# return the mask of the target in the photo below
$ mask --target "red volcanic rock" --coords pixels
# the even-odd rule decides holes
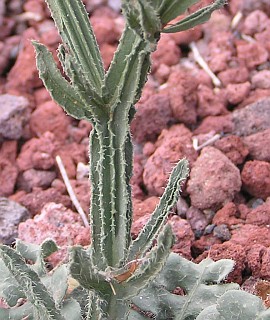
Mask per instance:
[[[217,211],[212,221],[213,224],[218,225],[225,224],[229,226],[230,227],[235,225],[242,224],[244,221],[240,218],[240,214],[238,209],[236,205],[232,202],[228,202],[224,207]]]
[[[22,191],[15,194],[10,197],[9,198],[19,203],[25,207],[27,208],[31,215],[32,216],[34,216],[40,212],[44,205],[50,202],[54,202],[57,203],[62,204],[67,207],[71,207],[71,201],[69,197],[65,195],[63,195],[57,190],[53,188],[50,188],[46,190],[43,190],[39,188],[35,188],[31,193],[26,193]]]
[[[247,264],[252,273],[253,278],[254,277],[261,278],[266,280],[270,280],[270,273],[269,269],[270,257],[270,248],[259,244],[254,244],[247,252]]]
[[[197,240],[193,241],[192,246],[192,250],[196,256],[197,256],[201,255],[204,251],[209,250],[210,250],[212,246],[217,244],[221,244],[222,242],[219,238],[215,237],[211,232],[211,234],[207,234],[202,236]]]
[[[262,246],[269,247],[270,245],[270,227],[268,226],[259,226],[248,224],[244,225],[239,225],[238,228],[234,229],[231,230],[232,238],[231,236],[230,242],[235,245],[240,245],[244,247],[244,248],[248,250],[252,245],[257,244],[264,245]]]
[[[270,162],[270,128],[265,130],[243,138],[243,141],[247,147],[249,151],[249,155],[252,159],[257,160],[266,161]]]
[[[255,34],[255,36],[254,36],[257,42],[259,42],[269,53],[270,51],[270,20],[268,24],[266,27],[262,32]]]
[[[31,42],[32,39],[38,40],[38,36],[36,32],[33,28],[25,30],[22,37],[22,44],[21,49],[17,58],[15,64],[10,71],[8,75],[8,81],[6,87],[9,92],[15,91],[24,92],[31,92],[33,88],[41,87],[42,83],[38,76],[38,72],[36,66],[35,59],[35,55],[34,48]]]
[[[131,231],[133,237],[137,237],[137,236],[143,228],[149,219],[156,207],[159,202],[159,198],[157,197],[150,197],[146,199],[142,201],[143,200],[135,199],[133,201],[133,219]]]
[[[224,86],[226,86],[230,84],[239,83],[243,83],[249,80],[249,73],[248,69],[244,66],[240,65],[233,68],[229,68],[225,70],[218,73],[218,77],[221,81]]]
[[[166,128],[168,124],[172,119],[172,115],[169,98],[167,94],[163,94],[155,94],[153,95],[143,103],[138,103],[136,106],[137,111],[134,119],[131,124],[131,130],[133,138],[137,143],[141,143],[147,141],[155,141],[158,135],[161,133],[162,129]]]
[[[32,168],[36,169],[47,170],[51,168],[55,164],[54,153],[58,145],[53,134],[49,132],[44,133],[39,139],[33,138],[25,143],[22,148],[20,153],[17,159],[17,164],[20,171],[24,171]]]
[[[258,42],[254,43],[249,42],[249,43],[243,41],[236,44],[237,54],[237,55],[239,59],[244,61],[247,67],[247,68],[252,69],[264,63],[268,60],[269,56],[269,54],[267,50],[259,43]]]
[[[220,150],[221,151],[236,165],[243,163],[245,159],[249,152],[247,147],[245,145],[240,137],[234,135],[230,135],[228,136],[223,138],[219,140],[214,143],[214,147]]]
[[[79,162],[86,164],[87,162],[85,151],[85,146],[81,144],[74,143],[71,143],[61,146],[54,151],[54,156],[59,155],[63,163],[68,176],[70,179],[75,178],[77,166]]]
[[[203,212],[195,207],[192,206],[188,208],[186,212],[186,218],[189,223],[191,227],[194,232],[202,232],[208,224],[207,218],[206,217]]]
[[[0,95],[0,138],[13,139],[19,139],[23,134],[23,128],[29,119],[29,114],[28,109],[29,103],[27,99],[22,96],[18,96],[7,94],[3,94],[5,95]]]
[[[270,129],[265,130],[243,138],[243,140],[249,151],[249,155],[252,159],[257,160],[266,161],[270,161]]]
[[[134,230],[136,229],[135,227],[136,221],[142,217],[149,216],[149,214],[152,214],[159,202],[159,198],[157,197],[153,196],[143,200],[133,199],[133,220],[134,225],[132,229]],[[134,231],[132,232],[136,234]]]
[[[21,176],[19,176],[17,184],[17,187],[27,192],[31,192],[36,187],[44,189],[50,187],[52,182],[56,177],[56,173],[53,171],[38,170],[34,169],[30,169],[25,171],[24,171]]]
[[[213,131],[216,133],[222,133],[220,132],[227,133],[231,133],[233,129],[233,124],[230,113],[229,115],[213,116],[209,116],[203,119],[201,123],[193,132],[196,135],[207,133],[211,131]]]
[[[18,46],[20,42],[21,38],[19,35],[15,35],[5,39],[4,41],[0,41],[0,49],[1,53],[0,58],[0,75],[2,75],[5,71],[12,57],[12,52],[14,52]]]
[[[270,198],[268,198],[266,202],[254,209],[249,211],[247,214],[246,219],[246,223],[249,224],[257,225],[262,226],[270,225]]]
[[[180,48],[176,45],[175,41],[168,35],[164,34],[162,34],[156,50],[151,56],[152,60],[152,72],[154,73],[157,69],[160,64],[164,64],[169,66],[176,65],[180,60],[181,56],[181,52]]]
[[[196,90],[198,85],[197,79],[193,76],[186,70],[178,67],[174,67],[169,77],[164,90],[169,94],[171,108],[173,113],[174,118],[181,122],[185,124],[195,124],[197,116],[196,110],[197,100]]]
[[[0,156],[0,196],[9,196],[13,194],[18,174],[18,168],[6,158]]]
[[[225,101],[223,101],[219,95],[214,93],[213,89],[212,89],[205,85],[199,85],[197,93],[198,97],[198,102],[197,113],[200,118],[204,118],[208,116],[212,116],[223,115],[228,113],[228,111],[226,108]]]
[[[263,89],[270,89],[270,70],[263,70],[254,74],[251,79],[251,83],[253,87]]]
[[[5,140],[7,141],[3,141],[3,142],[0,149],[0,158],[4,158],[9,160],[11,163],[15,163],[17,155],[17,150],[18,144],[16,140]]]
[[[266,129],[270,128],[270,98],[269,97],[260,100],[248,105],[241,109],[233,111],[232,116],[232,120],[234,124],[234,128],[233,133],[240,136],[247,136]]]
[[[200,209],[215,209],[219,208],[227,202],[232,200],[235,194],[240,191],[241,185],[240,173],[238,169],[224,154],[214,147],[207,147],[202,150],[201,154],[193,165],[190,174],[190,178],[188,182],[187,191],[189,193],[192,205]]]
[[[115,44],[119,39],[121,34],[119,28],[118,28],[115,20],[113,17],[105,16],[92,16],[90,20],[97,40],[100,46],[106,43],[107,44]]]
[[[44,240],[49,238],[54,240],[61,249],[49,257],[48,260],[55,266],[63,261],[67,261],[68,257],[67,252],[68,247],[72,245],[80,245],[84,246],[89,244],[90,240],[90,229],[83,226],[80,215],[66,208],[61,204],[49,203],[41,209],[41,213],[35,216],[34,219],[29,219],[22,223],[20,223],[18,231],[20,239],[27,242],[37,244],[41,244]]]
[[[190,178],[188,182],[187,191],[189,193],[192,205],[200,209],[215,209],[219,208],[227,202],[232,200],[235,194],[240,191],[241,185],[240,173],[238,169],[224,154],[214,147],[207,147],[202,150],[201,154],[193,165],[190,174]]]
[[[144,157],[140,154],[134,154],[133,163],[133,173],[131,178],[130,183],[132,187],[132,196],[135,198],[143,198],[144,194],[141,188],[141,187],[143,183],[143,176],[142,178],[143,172],[143,163]]]
[[[34,94],[35,102],[36,102],[35,105],[37,105],[37,106],[42,104],[46,102],[51,100],[51,98],[50,94],[47,90],[47,89],[43,87],[44,88],[42,88],[35,90]]]
[[[91,191],[91,187],[89,179],[84,179],[82,180],[70,180],[71,185],[76,196],[82,208],[87,216],[89,216],[88,215],[90,211],[90,201]],[[62,192],[66,193],[66,188],[64,184],[64,190],[63,188]]]
[[[244,189],[250,194],[255,197],[265,199],[270,196],[270,163],[263,161],[253,160],[255,161],[250,161],[246,162],[241,173],[242,180]]]
[[[245,34],[252,36],[265,30],[270,21],[267,15],[263,12],[259,10],[256,10],[252,12],[245,18],[242,29],[242,32]]]
[[[2,144],[0,151],[0,196],[7,196],[11,195],[14,191],[15,186],[18,174],[18,169],[16,165],[15,166],[15,162],[17,151],[17,141],[13,140],[15,141],[4,141]]]
[[[229,61],[232,59],[234,48],[233,44],[233,40],[234,40],[232,35],[231,32],[225,31],[219,31],[218,36],[214,36],[214,37],[209,43],[207,47],[207,50],[208,54],[206,58],[207,61],[211,70],[216,73],[220,72],[228,68]]]
[[[191,245],[193,240],[194,242],[195,238],[195,237],[190,225],[185,219],[181,219],[178,215],[174,215],[167,221],[171,224],[172,230],[175,236],[175,243],[172,248],[173,252],[183,255],[186,259],[191,259]]]
[[[113,58],[115,52],[117,48],[117,45],[110,44],[106,43],[105,43],[100,46],[100,51],[103,63],[105,70],[108,70],[109,67]]]
[[[246,81],[248,82],[233,84],[228,84],[228,85],[225,90],[226,97],[229,103],[233,104],[237,104],[241,102],[249,95],[250,89],[251,87],[250,82]]]
[[[39,137],[43,134],[48,131],[54,133],[56,139],[62,141],[66,139],[68,135],[68,131],[67,129],[70,124],[70,118],[66,116],[66,115],[62,108],[53,101],[48,101],[38,106],[38,108],[32,113],[30,121],[30,128],[35,136]]]
[[[209,257],[215,261],[217,261],[221,259],[232,259],[235,261],[235,265],[233,270],[229,275],[227,281],[229,282],[234,281],[232,282],[242,283],[242,271],[244,270],[245,266],[246,255],[245,250],[241,245],[232,244],[230,241],[228,241],[221,244],[215,244],[211,247],[209,251],[206,251],[202,254],[196,259],[196,262],[201,262],[204,258]]]
[[[171,67],[168,66],[164,64],[161,64],[157,69],[155,73],[155,79],[161,84],[165,83],[168,79],[169,75],[170,75]]]
[[[174,165],[182,158],[186,157],[189,161],[191,166],[197,157],[197,154],[192,145],[191,132],[183,125],[174,125],[168,129],[164,129],[158,139],[156,143],[156,149],[154,153],[149,157],[144,166],[143,179],[145,185],[149,194],[150,195],[154,195],[161,196],[167,183],[169,175]]]

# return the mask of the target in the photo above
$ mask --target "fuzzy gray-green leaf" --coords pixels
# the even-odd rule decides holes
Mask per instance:
[[[59,320],[64,320],[59,310],[56,306],[54,300],[40,280],[37,273],[34,272],[25,262],[22,258],[16,251],[12,249],[7,246],[2,245],[0,249],[0,256],[14,278],[15,278],[21,289],[24,293],[28,301],[32,304],[34,313],[38,317],[43,317],[44,320],[50,319]]]
[[[104,70],[97,43],[91,27],[87,13],[83,5],[82,1],[78,0],[67,1],[65,0],[46,0],[63,41],[68,47],[76,59],[79,65],[81,71],[91,86],[97,91],[100,95],[104,77]]]
[[[227,0],[216,0],[214,3],[199,10],[179,21],[179,22],[168,27],[166,27],[161,31],[164,33],[173,33],[190,29],[200,24],[207,22],[210,18],[212,13],[216,10],[222,7],[226,4]]]
[[[180,189],[180,185],[185,181],[188,175],[189,171],[188,167],[188,163],[186,159],[181,159],[175,167],[172,172],[167,186],[163,194],[157,207],[151,216],[149,220],[140,233],[136,239],[131,245],[129,252],[129,260],[133,259],[137,256],[141,257],[140,256],[147,251],[152,244],[160,229],[161,229],[165,222],[170,210],[175,204],[177,200]]]
[[[193,319],[195,320],[202,310],[217,303],[218,298],[222,297],[224,293],[230,290],[235,290],[240,287],[235,284],[219,284],[213,280],[213,276],[212,271],[216,269],[214,261],[208,259],[207,267],[204,263],[196,264],[174,253],[171,253],[164,267],[161,272],[157,277],[149,286],[142,290],[138,296],[133,299],[134,304],[139,307],[142,311],[152,313],[156,319],[162,320],[167,319],[182,320]],[[226,260],[219,260],[219,266],[224,270],[222,278],[224,279],[233,267],[233,262]],[[176,288],[180,288],[184,290],[185,295],[179,295],[172,293]]]
[[[185,12],[189,7],[198,2],[200,1],[198,0],[165,0],[161,2],[163,3],[158,7],[158,12],[161,18],[161,20],[163,24],[164,25]]]
[[[195,320],[203,320],[207,319],[212,320],[266,320],[270,319],[270,310],[265,307],[262,300],[258,297],[246,292],[239,290],[232,290],[225,293],[218,299],[216,304],[204,309]]]
[[[50,93],[53,99],[60,105],[61,105],[66,112],[77,119],[87,118],[86,114],[89,113],[85,108],[86,102],[82,100],[78,94],[70,84],[63,77],[57,67],[52,55],[45,46],[36,42],[33,42],[36,52],[37,67],[39,71],[39,76],[43,81],[45,86]]]

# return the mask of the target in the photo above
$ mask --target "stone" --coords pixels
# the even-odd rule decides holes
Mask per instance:
[[[133,139],[138,143],[141,143],[147,141],[155,141],[158,136],[161,132],[163,128],[166,128],[169,123],[172,119],[172,112],[170,106],[170,101],[168,95],[159,93],[161,94],[155,94],[153,95],[143,103],[138,103],[136,106],[136,114],[134,119],[131,124],[131,130]]]
[[[248,212],[246,218],[246,223],[255,225],[262,226],[270,225],[270,198],[267,199],[267,200],[260,205],[253,209]]]
[[[246,81],[248,82],[232,84],[228,84],[225,90],[226,97],[229,103],[235,105],[241,103],[249,94],[251,87],[251,86],[250,82]]]
[[[12,163],[7,159],[3,157],[0,157],[0,196],[10,196],[14,191],[18,175],[18,168]]]
[[[144,199],[146,200],[133,199],[133,223],[137,223],[135,222],[142,217],[147,216],[149,216],[149,214],[152,214],[159,202],[159,198],[154,196]],[[136,226],[133,226],[133,230],[134,228]]]
[[[203,119],[199,126],[193,131],[193,134],[196,135],[208,133],[211,131],[214,131],[214,133],[231,133],[233,130],[233,124],[230,113],[227,115],[213,116],[209,116]]]
[[[133,157],[133,173],[131,177],[130,182],[132,189],[132,196],[135,198],[144,198],[144,193],[141,187],[143,186],[143,166],[144,158],[141,154],[137,153],[135,153]]]
[[[39,170],[47,170],[52,168],[55,164],[54,153],[58,146],[58,142],[57,142],[54,134],[49,132],[45,132],[40,138],[33,138],[27,141],[22,147],[17,159],[17,165],[20,171],[24,171],[33,168]]]
[[[187,187],[187,191],[190,196],[192,206],[194,206],[201,210],[206,209],[217,209],[226,203],[232,200],[235,194],[240,191],[241,185],[241,181],[239,169],[220,151],[218,149],[208,146],[210,147],[205,147],[191,169],[190,176]]]
[[[175,236],[175,243],[172,248],[173,252],[177,253],[183,256],[188,259],[192,259],[191,252],[191,245],[195,238],[194,234],[187,220],[183,219],[176,215],[171,216],[169,219],[168,223],[169,222],[172,228],[172,230]]]
[[[118,28],[115,20],[113,17],[105,16],[96,16],[96,15],[90,18],[91,22],[95,35],[100,46],[106,43],[107,44],[113,44],[119,41],[120,35],[120,31]]]
[[[243,219],[240,218],[240,213],[238,208],[235,203],[231,202],[227,202],[220,210],[219,209],[216,213],[212,221],[212,223],[218,226],[219,225],[227,225],[228,227],[232,227],[236,225],[244,223]]]
[[[186,213],[186,218],[190,225],[192,229],[195,234],[202,233],[203,231],[206,227],[208,223],[207,219],[203,212],[197,208],[192,206],[190,207],[189,207]]]
[[[31,116],[29,124],[30,124],[30,128],[33,134],[37,137],[41,137],[45,132],[49,132],[54,133],[56,139],[62,141],[66,139],[68,135],[68,131],[67,129],[70,124],[70,119],[65,113],[61,107],[57,105],[54,101],[48,101],[40,105],[35,109]]]
[[[24,207],[17,203],[4,197],[0,197],[0,242],[4,244],[12,244],[18,236],[18,226],[20,222],[24,221],[30,217],[28,210]]]
[[[56,157],[56,155],[60,156],[66,171],[69,178],[72,179],[76,177],[77,165],[81,162],[86,164],[87,162],[85,151],[85,147],[84,145],[73,142],[74,143],[69,143],[61,146],[55,150],[54,154]]]
[[[257,198],[265,199],[270,196],[270,163],[263,161],[254,160],[246,162],[242,170],[241,175],[242,180],[243,184],[243,188],[251,195]]]
[[[270,227],[269,225],[265,226],[260,226],[248,224],[242,224],[244,225],[239,225],[238,228],[233,229],[231,230],[232,238],[231,236],[230,242],[234,245],[240,245],[244,247],[247,251],[253,244],[258,244],[262,245],[266,247],[270,247]]]
[[[164,129],[155,144],[156,148],[155,152],[148,158],[144,166],[143,179],[144,185],[145,185],[149,195],[161,196],[167,183],[171,171],[175,164],[182,158],[186,157],[191,165],[191,167],[197,157],[197,153],[193,148],[190,130],[186,128],[183,124],[177,124],[168,129]]]
[[[261,44],[257,42],[249,42],[243,41],[236,44],[237,57],[241,60],[244,61],[248,69],[252,69],[264,63],[268,60],[269,56],[269,54],[266,48]]]
[[[23,128],[29,119],[28,107],[29,103],[27,99],[22,96],[16,96],[8,94],[0,95],[0,137],[3,137],[7,139],[20,139],[23,133]]]
[[[8,81],[6,87],[9,92],[32,92],[33,88],[42,87],[42,82],[38,76],[38,72],[36,67],[35,56],[34,48],[31,42],[31,39],[39,40],[39,37],[36,31],[32,28],[27,28],[23,33],[21,40],[21,49],[14,65],[10,71],[7,78]]]
[[[169,66],[176,65],[180,60],[181,56],[181,52],[180,47],[178,47],[173,39],[167,34],[162,34],[159,42],[158,43],[157,50],[151,55],[152,61],[152,72],[154,73],[157,69],[159,65],[164,64]]]
[[[253,160],[257,160],[270,162],[270,128],[265,130],[264,130],[254,134],[244,137],[243,136],[243,141],[247,148],[249,152],[249,157]]]
[[[20,191],[10,197],[10,199],[15,201],[27,208],[32,218],[34,215],[39,214],[44,205],[50,202],[54,202],[57,203],[62,204],[67,207],[71,207],[71,201],[69,197],[69,196],[61,194],[58,190],[54,188],[51,188],[44,190],[35,187],[31,193],[27,193],[24,191]]]
[[[257,33],[259,33],[263,31],[266,27],[269,22],[269,18],[268,17],[265,13],[260,10],[256,10],[248,14],[244,21],[242,28],[244,34],[248,35],[253,36]]]
[[[48,188],[51,186],[52,181],[56,178],[56,174],[55,171],[50,171],[31,169],[27,169],[29,170],[24,171],[18,180],[18,188],[26,191],[27,192],[31,192],[34,188],[38,187],[43,189]]]
[[[90,206],[91,188],[90,181],[87,179],[83,179],[85,180],[70,180],[71,185],[76,196],[83,210],[88,217],[90,210]],[[66,188],[65,186],[65,190],[66,192]]]
[[[232,245],[231,241],[227,241],[221,244],[215,244],[208,250],[210,251],[206,251],[202,254],[194,261],[199,262],[208,257],[214,260],[215,261],[217,261],[221,259],[231,259],[235,261],[235,265],[233,270],[228,276],[227,281],[230,282],[236,282],[240,284],[242,283],[242,273],[245,267],[246,255],[245,250],[241,245],[233,244]]]
[[[256,88],[265,89],[270,89],[270,70],[261,70],[263,71],[259,71],[252,76],[251,81],[252,86]]]
[[[80,215],[66,208],[62,204],[48,203],[42,208],[41,212],[32,219],[29,219],[19,225],[18,233],[21,240],[35,244],[41,244],[45,239],[49,238],[54,240],[61,249],[46,259],[55,266],[62,262],[67,262],[68,258],[68,247],[74,245],[80,245],[84,246],[89,245],[90,239],[90,232],[89,228],[84,227]]]
[[[233,133],[240,136],[247,136],[270,128],[270,98],[264,98],[245,107],[241,109],[233,111],[232,115],[232,119],[234,126]]]
[[[230,240],[231,236],[230,232],[227,225],[225,224],[221,224],[217,226],[216,226],[213,231],[213,235],[222,241],[222,242]]]
[[[220,150],[224,154],[236,165],[242,164],[249,153],[249,151],[245,144],[241,138],[235,135],[229,135],[222,138],[214,143],[214,147]]]
[[[198,239],[192,242],[192,249],[193,257],[196,258],[204,252],[211,249],[213,245],[221,244],[222,242],[222,241],[213,235],[212,232],[210,234],[206,234],[202,236]]]
[[[214,93],[213,89],[212,89],[205,85],[199,85],[197,90],[198,100],[197,113],[200,118],[204,118],[208,116],[212,116],[223,115],[228,114],[228,110],[226,108],[225,101],[222,101],[225,99],[221,99],[220,95]]]
[[[195,124],[197,120],[197,111],[196,113],[197,99],[196,91],[198,84],[197,79],[193,76],[188,71],[180,67],[176,67],[171,69],[172,70],[165,87],[161,92],[168,92],[170,100],[170,104],[174,118],[179,122],[189,125]]]
[[[243,83],[249,80],[249,72],[247,68],[247,67],[240,65],[232,68],[228,68],[225,70],[218,73],[218,77],[221,81],[222,83],[225,87],[230,84],[239,83]]]

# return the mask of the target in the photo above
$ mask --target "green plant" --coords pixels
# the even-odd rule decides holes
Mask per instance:
[[[201,312],[205,312],[216,305],[215,313],[219,313],[218,304],[226,291],[239,288],[234,284],[220,284],[233,268],[233,262],[229,260],[213,261],[208,259],[197,265],[169,252],[174,241],[170,225],[165,223],[169,212],[176,202],[181,183],[185,180],[188,174],[188,165],[186,160],[181,160],[173,170],[167,186],[159,204],[146,225],[135,240],[131,239],[132,206],[129,180],[132,174],[132,145],[130,133],[130,125],[135,113],[134,105],[139,98],[150,68],[150,55],[155,49],[161,33],[177,32],[191,28],[208,20],[212,12],[224,5],[225,0],[217,0],[213,4],[199,10],[173,25],[166,25],[199,0],[122,0],[122,10],[127,22],[116,53],[108,71],[104,71],[98,47],[86,12],[80,0],[46,0],[63,41],[58,50],[58,56],[67,78],[62,76],[51,54],[44,45],[34,42],[40,76],[54,100],[70,115],[78,119],[87,119],[93,126],[90,137],[90,178],[92,187],[90,216],[91,238],[91,245],[86,249],[76,246],[70,248],[70,260],[68,266],[63,265],[50,272],[46,270],[43,259],[56,250],[57,246],[50,240],[46,241],[39,247],[18,241],[15,250],[5,246],[0,248],[2,273],[1,294],[11,308],[0,310],[0,316],[6,319],[84,319],[148,319],[149,315],[158,319],[195,319]],[[178,286],[185,290],[185,295],[176,295],[172,292]],[[68,282],[75,283],[75,288],[71,291]],[[20,305],[17,301],[27,301]]]

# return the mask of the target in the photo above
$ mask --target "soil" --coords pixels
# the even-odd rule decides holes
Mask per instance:
[[[174,251],[196,262],[208,256],[215,260],[229,257],[236,261],[235,267],[227,281],[237,281],[244,289],[265,297],[270,287],[270,9],[268,1],[258,0],[230,0],[227,7],[214,13],[210,22],[186,32],[162,36],[157,51],[152,55],[153,67],[141,99],[136,105],[137,113],[132,125],[134,145],[134,174],[132,178],[134,217],[134,223],[132,231],[134,238],[146,221],[162,194],[173,165],[181,158],[186,157],[190,164],[190,175],[175,209],[170,215],[169,220],[176,235]],[[65,259],[67,246],[73,244],[87,245],[89,241],[89,228],[85,228],[68,195],[55,160],[56,155],[60,155],[72,185],[85,212],[89,211],[90,188],[87,176],[88,148],[88,136],[92,126],[84,120],[78,121],[66,116],[62,109],[53,102],[39,79],[35,64],[35,54],[30,40],[34,39],[46,44],[53,52],[57,49],[60,39],[43,0],[9,0],[0,3],[0,198],[0,239],[2,243],[10,244],[17,238],[35,243],[39,243],[48,237],[54,238],[64,250],[50,258],[50,262],[54,265]],[[99,44],[105,67],[108,68],[124,25],[124,21],[119,12],[119,1],[86,0],[85,3]],[[219,85],[199,66],[189,44],[194,43],[212,71],[220,81]],[[201,6],[212,1],[200,1]]]

